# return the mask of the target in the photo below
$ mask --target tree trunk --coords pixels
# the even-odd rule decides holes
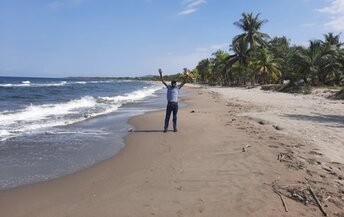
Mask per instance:
[[[230,86],[232,79],[232,75],[231,70],[232,72],[231,68],[227,68],[229,69],[226,69],[227,81],[227,86]]]
[[[255,87],[256,85],[256,76],[254,72],[252,79],[252,87]]]

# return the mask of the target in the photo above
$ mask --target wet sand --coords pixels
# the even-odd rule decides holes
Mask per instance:
[[[0,192],[0,216],[30,216],[34,217],[65,216],[141,216],[178,216],[255,216],[259,217],[274,216],[323,216],[315,201],[310,195],[308,185],[312,188],[330,216],[343,215],[344,201],[343,164],[333,161],[322,153],[315,144],[300,136],[284,132],[286,127],[276,128],[273,124],[245,115],[250,112],[261,111],[261,106],[256,106],[250,102],[221,95],[217,91],[193,87],[188,87],[187,91],[192,94],[183,99],[189,105],[179,111],[179,129],[177,133],[169,132],[165,134],[160,131],[164,116],[164,111],[153,112],[138,116],[129,121],[135,126],[135,131],[130,133],[125,139],[126,147],[116,156],[81,172],[72,175],[41,183]],[[280,192],[290,212],[285,212],[280,197],[273,190],[273,186]]]

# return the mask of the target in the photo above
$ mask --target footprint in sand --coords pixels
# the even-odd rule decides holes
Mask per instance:
[[[175,188],[177,189],[175,190],[182,191],[183,187],[182,189],[182,186],[179,186]]]
[[[322,156],[324,154],[314,151],[310,151],[309,154],[314,155]]]
[[[198,207],[199,205],[198,209],[199,213],[203,213],[205,209],[204,202],[200,197],[198,200]]]
[[[293,147],[302,149],[302,147],[306,146],[302,144],[298,144]]]
[[[183,217],[184,216],[182,211],[180,210],[178,211],[177,212],[177,216],[179,217]]]

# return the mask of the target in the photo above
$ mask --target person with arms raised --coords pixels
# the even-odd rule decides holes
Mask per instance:
[[[172,80],[170,85],[169,85],[164,81],[161,68],[160,70],[159,68],[160,79],[167,89],[167,99],[168,103],[166,109],[165,121],[164,126],[164,131],[162,132],[166,133],[168,129],[171,113],[173,113],[173,126],[174,132],[177,132],[177,123],[178,103],[178,97],[179,91],[183,86],[185,84],[188,77],[188,71],[185,67],[184,69],[184,78],[181,84],[177,85],[177,82],[174,80]]]

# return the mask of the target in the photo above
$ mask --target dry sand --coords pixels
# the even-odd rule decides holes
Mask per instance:
[[[319,151],[318,147],[291,133],[283,133],[288,127],[281,124],[283,130],[276,130],[271,123],[260,122],[246,114],[262,112],[262,105],[256,106],[250,102],[230,96],[224,97],[213,90],[189,87],[188,91],[193,95],[184,98],[188,106],[179,111],[179,132],[163,134],[157,130],[162,126],[164,111],[148,113],[134,118],[130,121],[138,132],[132,132],[125,139],[126,147],[116,156],[79,173],[42,183],[0,192],[0,216],[8,217],[21,216],[43,217],[74,216],[84,217],[89,216],[140,217],[153,216],[170,217],[206,216],[210,217],[241,216],[255,216],[259,217],[274,216],[323,216],[306,187],[311,185],[327,212],[332,216],[343,216],[344,194],[343,172],[344,166],[339,163],[332,162]],[[290,212],[285,212],[280,198],[272,189],[273,184],[280,192]],[[296,200],[307,201],[306,205]],[[277,161],[277,155],[282,156]]]
[[[327,156],[329,160],[344,163],[344,100],[330,100],[320,96],[312,95],[302,95],[282,93],[262,90],[258,87],[254,89],[234,88],[210,88],[210,90],[221,94],[227,99],[238,101],[245,104],[254,105],[254,109],[241,115],[251,117],[257,120],[261,120],[284,129],[281,133],[289,135],[297,135],[305,140],[306,142],[315,144],[319,151]]]

